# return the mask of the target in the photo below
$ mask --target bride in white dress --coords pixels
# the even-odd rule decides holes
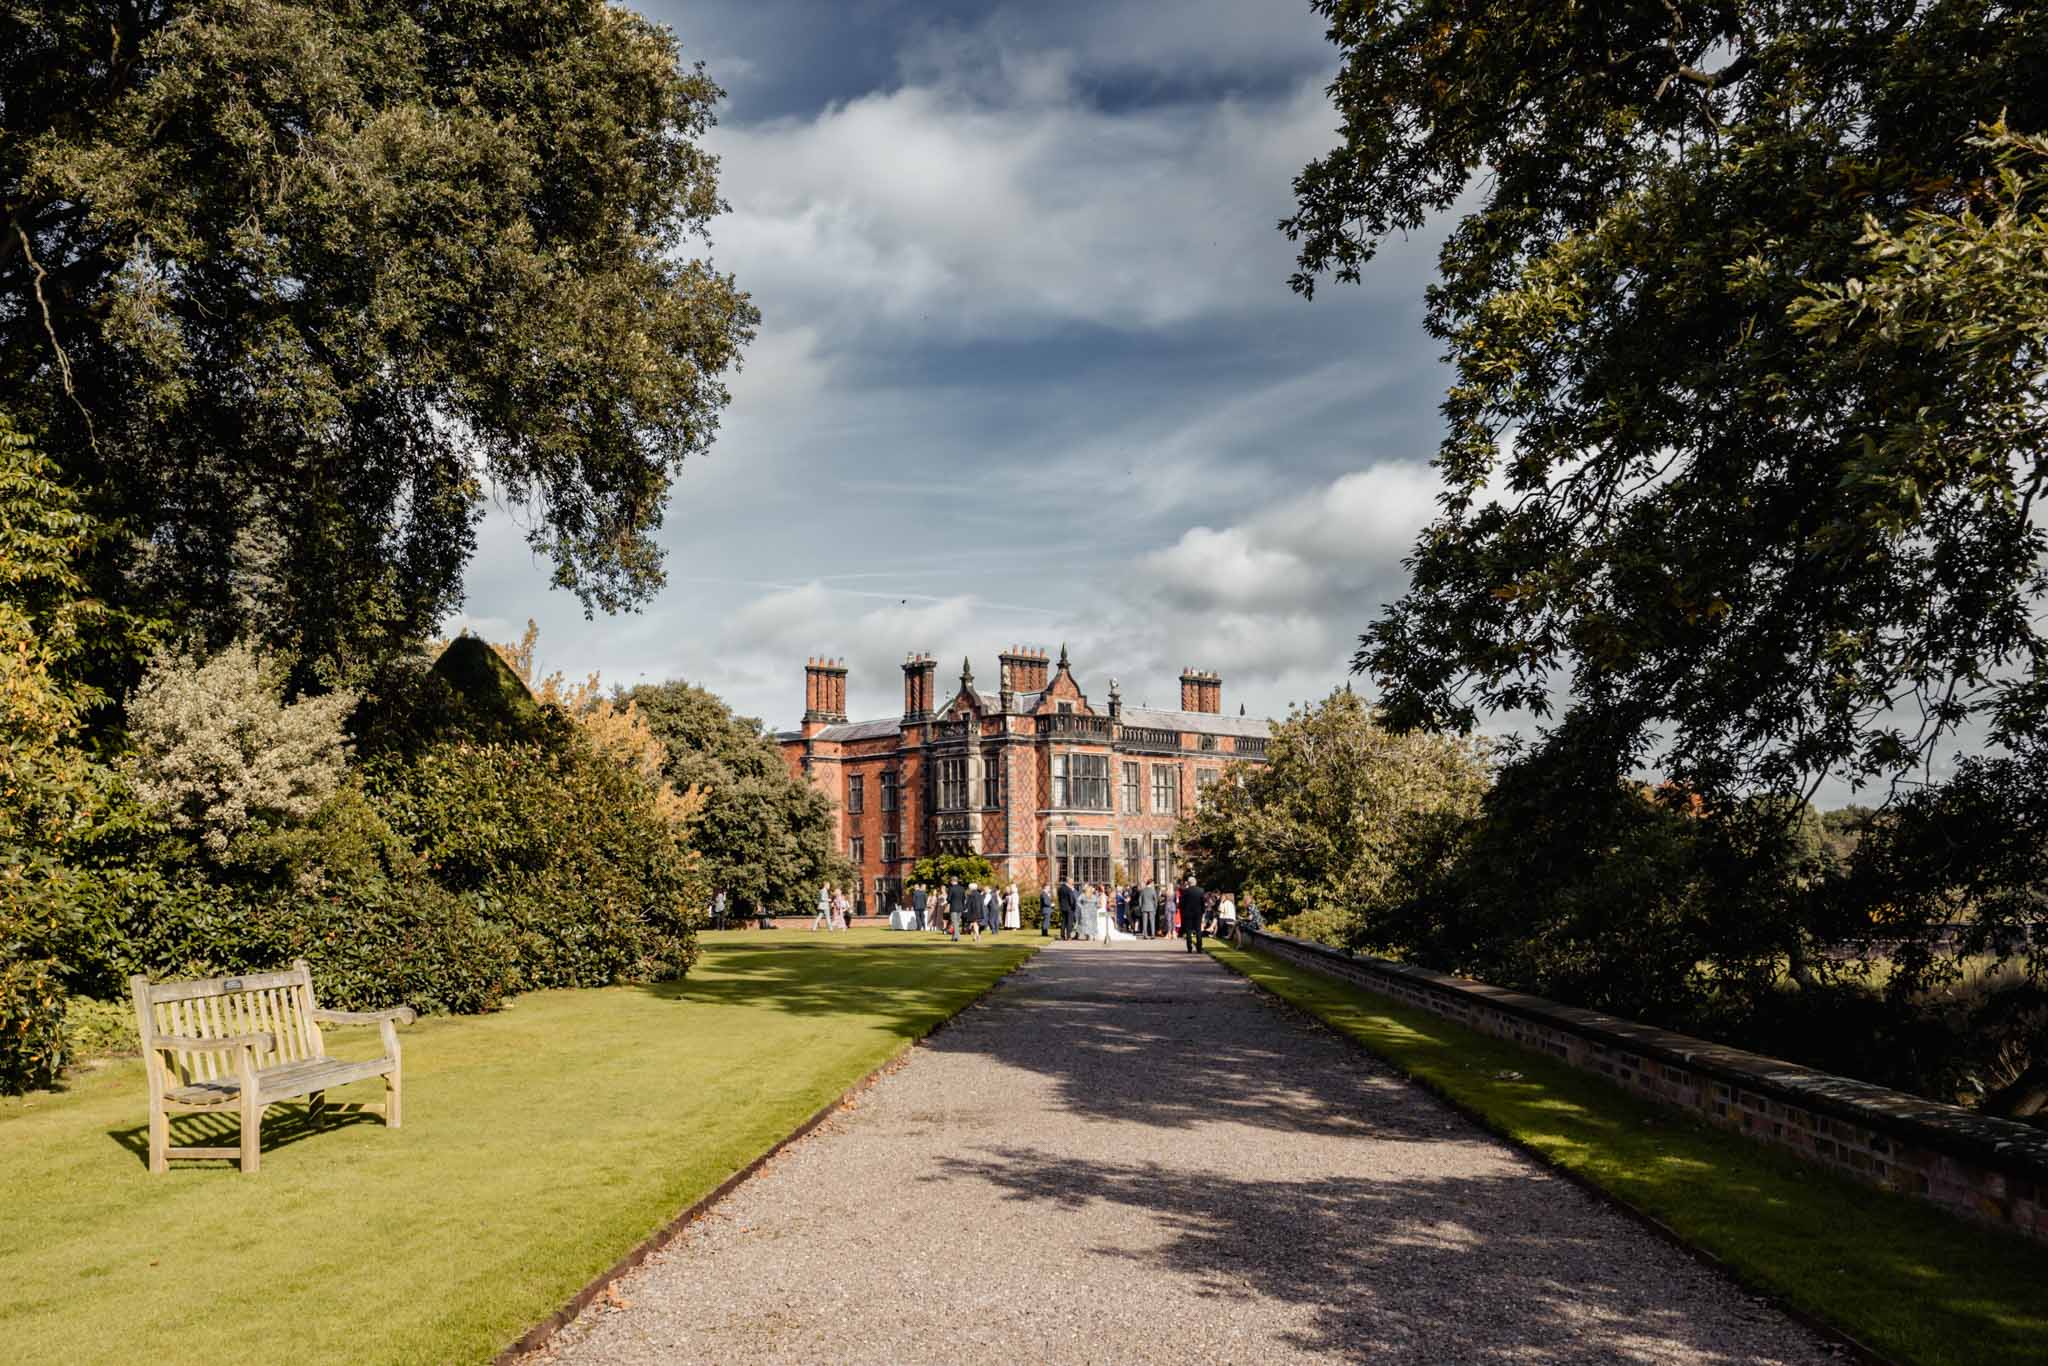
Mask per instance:
[[[1099,942],[1134,941],[1136,937],[1117,928],[1106,889],[1097,884],[1088,892],[1088,922],[1091,932],[1089,936]]]

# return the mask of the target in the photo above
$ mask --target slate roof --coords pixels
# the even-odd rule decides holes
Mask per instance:
[[[1121,723],[1128,727],[1141,727],[1210,734],[1265,738],[1270,735],[1270,722],[1264,718],[1226,714],[1142,708],[1126,706],[1121,711]]]
[[[833,725],[823,728],[814,737],[819,740],[838,742],[848,742],[894,735],[901,731],[901,719],[892,717],[883,719]]]
[[[1210,734],[1266,738],[1270,733],[1270,722],[1263,718],[1225,714],[1125,707],[1120,715],[1123,726]],[[903,725],[898,717],[829,725],[817,732],[815,739],[832,742],[850,742],[898,735]],[[778,732],[777,740],[792,741],[801,739],[801,731]]]

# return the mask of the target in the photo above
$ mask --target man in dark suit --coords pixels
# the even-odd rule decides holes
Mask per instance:
[[[1078,905],[1075,888],[1070,881],[1063,877],[1058,885],[1058,900],[1061,923],[1061,940],[1073,939],[1078,913]]]
[[[1188,953],[1200,952],[1205,932],[1204,921],[1205,893],[1190,874],[1181,889],[1180,899],[1182,930]]]
[[[947,903],[951,938],[958,941],[967,902],[967,888],[956,875],[946,886],[945,893]]]
[[[914,928],[920,931],[926,929],[926,916],[928,904],[928,892],[921,882],[912,887],[911,904]]]

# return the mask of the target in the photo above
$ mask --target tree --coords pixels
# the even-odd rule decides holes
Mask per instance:
[[[624,699],[666,748],[664,769],[668,782],[679,790],[700,789],[704,804],[693,825],[692,844],[702,855],[706,879],[738,902],[766,911],[807,907],[821,881],[850,886],[858,875],[832,848],[837,823],[831,802],[823,793],[792,776],[757,719],[737,716],[713,693],[680,680],[633,688]]]
[[[0,80],[8,135],[0,140],[0,399],[40,431],[63,472],[133,534],[99,556],[92,575],[107,602],[157,605],[212,649],[246,637],[294,662],[300,682],[345,683],[426,635],[457,599],[487,481],[530,514],[528,539],[587,606],[616,611],[642,600],[662,582],[655,531],[672,475],[712,440],[732,368],[759,315],[733,281],[690,253],[719,209],[715,161],[700,145],[720,92],[702,71],[681,68],[673,35],[627,9],[595,0],[419,6],[384,0],[240,0],[226,4],[26,1],[0,11]]]
[[[1426,314],[1457,370],[1445,403],[1443,512],[1414,549],[1410,589],[1363,637],[1355,665],[1382,680],[1389,723],[1470,729],[1489,708],[1549,715],[1560,693],[1606,743],[1611,774],[1647,763],[1709,798],[1764,789],[1804,796],[1828,772],[1865,782],[1907,774],[1974,716],[2007,740],[2039,731],[2048,708],[2048,647],[2041,628],[2048,559],[2036,502],[2048,477],[2044,384],[2048,147],[2018,130],[2048,129],[2048,32],[2024,6],[1868,0],[1832,7],[1707,3],[1563,6],[1532,0],[1316,0],[1344,62],[1331,91],[1343,120],[1342,145],[1302,171],[1285,231],[1300,244],[1297,290],[1358,278],[1382,240],[1458,206]]]
[[[1443,823],[1470,820],[1489,784],[1487,749],[1482,742],[1386,730],[1368,704],[1349,690],[1336,690],[1315,706],[1294,709],[1272,732],[1265,765],[1233,764],[1223,781],[1209,786],[1180,836],[1199,878],[1206,885],[1249,889],[1273,919],[1311,912],[1356,926],[1368,925],[1411,894],[1412,850],[1425,833]]]
[[[956,879],[964,883],[978,883],[984,886],[993,885],[995,878],[994,864],[983,855],[954,853],[930,855],[918,858],[913,865],[913,879],[928,886],[940,887]]]

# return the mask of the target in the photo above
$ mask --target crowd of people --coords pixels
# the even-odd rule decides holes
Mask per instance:
[[[1232,892],[1201,889],[1192,875],[1180,881],[1113,886],[1062,881],[1044,886],[1038,894],[1037,917],[1042,938],[1057,932],[1061,940],[1090,939],[1098,941],[1183,937],[1190,952],[1199,951],[1205,937],[1213,934],[1241,944],[1241,926],[1259,927],[1259,912],[1247,894],[1242,913]],[[943,885],[913,884],[904,894],[902,910],[909,929],[944,932],[954,939],[1019,930],[1023,920],[1017,883],[1001,887],[956,879]],[[817,927],[842,928],[844,911],[832,912],[834,888],[821,889]]]

